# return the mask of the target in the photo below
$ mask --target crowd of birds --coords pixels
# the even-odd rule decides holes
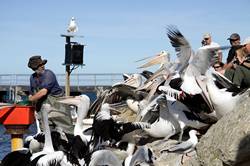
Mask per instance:
[[[153,57],[141,59],[138,62],[149,60],[138,68],[144,70],[140,73],[130,74],[124,74],[124,81],[116,83],[109,89],[104,90],[91,105],[88,96],[84,95],[67,98],[60,100],[61,103],[71,105],[76,108],[77,116],[74,128],[74,135],[65,132],[58,126],[56,130],[51,131],[48,122],[48,111],[52,109],[50,105],[43,105],[42,117],[44,126],[44,132],[39,131],[34,136],[30,136],[25,139],[25,148],[10,153],[6,155],[1,164],[2,166],[23,165],[30,165],[45,166],[50,165],[75,166],[86,165],[92,166],[99,165],[110,165],[117,166],[124,165],[128,166],[139,165],[153,165],[157,159],[152,149],[146,143],[139,142],[143,134],[155,139],[159,139],[163,142],[176,135],[178,136],[178,143],[171,146],[166,149],[162,149],[161,153],[187,153],[193,151],[198,142],[197,133],[206,130],[226,114],[232,111],[239,102],[249,95],[249,90],[238,87],[218,72],[214,71],[211,65],[215,60],[216,51],[231,48],[229,47],[201,47],[195,53],[188,41],[178,29],[176,26],[167,26],[167,35],[176,52],[176,57],[174,61],[170,61],[170,53],[163,51]],[[119,116],[119,107],[126,107],[134,113],[135,117],[132,121],[127,121]],[[144,69],[153,65],[159,65],[156,71],[152,72]],[[182,139],[184,133],[189,133],[189,140]]]

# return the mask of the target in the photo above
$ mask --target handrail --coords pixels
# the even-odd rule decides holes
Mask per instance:
[[[109,86],[115,83],[119,82],[123,80],[122,73],[80,73],[76,74],[71,74],[70,77],[70,85],[73,86]],[[2,85],[14,86],[21,85],[28,86],[29,84],[29,82],[30,74],[0,74],[0,86]],[[65,84],[65,74],[56,74],[57,78],[58,81],[60,86],[64,86]]]

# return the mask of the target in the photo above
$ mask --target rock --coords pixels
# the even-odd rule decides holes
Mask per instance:
[[[201,165],[216,165],[220,166],[231,165],[242,165],[244,164],[249,165],[250,161],[250,109],[249,111],[250,105],[250,98],[248,98],[237,106],[234,111],[226,115],[222,118],[208,130],[206,134],[202,137],[196,147],[197,151],[198,159]]]

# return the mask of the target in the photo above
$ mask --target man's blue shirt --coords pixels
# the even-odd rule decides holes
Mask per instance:
[[[44,88],[48,90],[48,94],[54,95],[58,95],[63,93],[63,91],[59,85],[55,75],[51,70],[47,69],[45,69],[44,72],[38,75],[37,73],[33,73],[30,78],[30,93],[33,94]]]

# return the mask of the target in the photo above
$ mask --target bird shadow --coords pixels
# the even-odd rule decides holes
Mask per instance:
[[[237,166],[249,166],[250,164],[250,134],[246,136],[240,141],[240,142],[238,146],[238,149],[235,161],[232,165]],[[228,165],[223,165],[226,166]]]

